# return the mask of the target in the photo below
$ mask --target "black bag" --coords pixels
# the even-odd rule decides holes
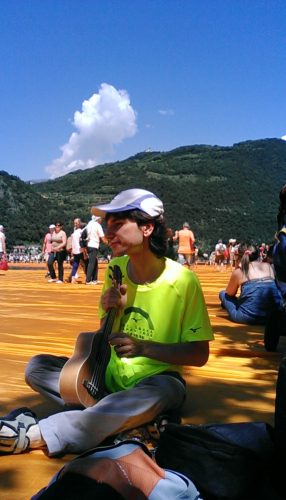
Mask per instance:
[[[86,248],[88,243],[88,239],[87,230],[88,229],[84,228],[81,234],[79,242],[81,248]]]
[[[175,470],[184,474],[192,480],[200,492],[204,500],[239,500],[258,499],[272,500],[281,498],[272,488],[272,482],[269,469],[274,457],[274,447],[271,435],[273,429],[266,423],[211,424],[207,425],[188,425],[168,424],[160,437],[155,456],[158,466]]]

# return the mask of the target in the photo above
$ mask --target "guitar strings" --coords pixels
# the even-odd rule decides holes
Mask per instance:
[[[108,351],[108,343],[105,343],[105,344],[102,349],[102,345],[109,335],[110,331],[112,327],[113,319],[113,311],[110,311],[110,314],[107,316],[102,337],[99,348],[97,354],[99,364],[97,364],[95,368],[93,373],[92,380],[100,373],[101,363],[105,356],[105,352]]]
[[[111,333],[116,314],[116,308],[113,308],[108,312],[102,333],[102,337],[100,342],[98,351],[96,354],[98,361],[93,372],[90,382],[92,386],[91,392],[93,397],[97,396],[96,395],[95,391],[99,392],[99,390],[102,386],[102,380],[105,375],[106,368],[107,362],[107,356],[108,356],[110,347],[108,341],[109,334]],[[122,274],[119,266],[115,265],[112,270],[113,272],[114,286],[119,286],[122,281]],[[97,386],[95,385],[97,381]]]
[[[97,362],[91,378],[91,382],[92,386],[95,386],[96,381],[98,386],[101,385],[101,382],[106,369],[106,361],[109,351],[108,337],[110,332],[111,332],[116,312],[113,308],[107,316],[103,334],[97,354]],[[102,347],[103,344],[103,349]]]

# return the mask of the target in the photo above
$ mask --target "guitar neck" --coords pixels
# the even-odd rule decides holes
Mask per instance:
[[[104,324],[102,330],[102,334],[103,338],[108,338],[112,330],[113,324],[116,316],[117,310],[115,307],[109,310],[106,316]]]
[[[108,339],[109,336],[112,330],[113,324],[114,323],[118,307],[114,307],[110,309],[109,308],[102,330],[102,334],[103,338]],[[122,282],[122,274],[119,266],[115,265],[112,269],[113,273],[113,280],[114,278],[113,286],[117,286],[118,287]]]

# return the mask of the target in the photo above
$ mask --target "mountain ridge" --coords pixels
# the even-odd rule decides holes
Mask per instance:
[[[97,166],[84,170],[78,170],[55,179],[25,185],[30,188],[26,196],[28,214],[35,201],[38,224],[32,222],[29,233],[29,239],[42,238],[49,223],[55,222],[55,218],[62,220],[68,233],[72,232],[72,219],[77,216],[89,221],[89,209],[94,204],[108,201],[121,190],[136,187],[154,191],[164,202],[167,225],[174,230],[180,228],[183,222],[187,219],[194,231],[200,247],[210,249],[219,238],[250,239],[257,242],[273,240],[276,224],[276,215],[278,207],[278,193],[286,178],[286,142],[280,139],[261,139],[254,141],[250,140],[236,143],[232,146],[212,146],[205,144],[181,146],[166,152],[154,151],[142,152],[124,160]],[[27,241],[8,217],[12,209],[3,201],[8,198],[2,195],[5,177],[0,173],[0,223],[7,226],[7,237],[15,239],[14,244]],[[12,177],[16,192],[15,176],[9,176],[10,191],[12,188]],[[19,190],[23,188],[21,179],[16,178],[20,181]],[[14,206],[14,212],[19,213],[18,207]],[[23,200],[20,196],[20,204],[23,208]],[[42,208],[38,206],[42,199]]]

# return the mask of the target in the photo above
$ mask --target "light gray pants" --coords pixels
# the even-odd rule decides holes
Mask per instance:
[[[59,405],[60,412],[41,420],[39,424],[42,435],[47,445],[49,454],[53,455],[61,453],[80,453],[96,446],[109,436],[147,423],[155,419],[158,415],[167,411],[179,409],[185,399],[185,387],[181,381],[170,375],[159,375],[148,377],[137,384],[134,388],[107,395],[92,407],[84,409],[67,409],[59,393],[59,376],[62,368],[68,358],[49,355],[37,355],[31,359],[26,370],[26,381],[33,389]]]

